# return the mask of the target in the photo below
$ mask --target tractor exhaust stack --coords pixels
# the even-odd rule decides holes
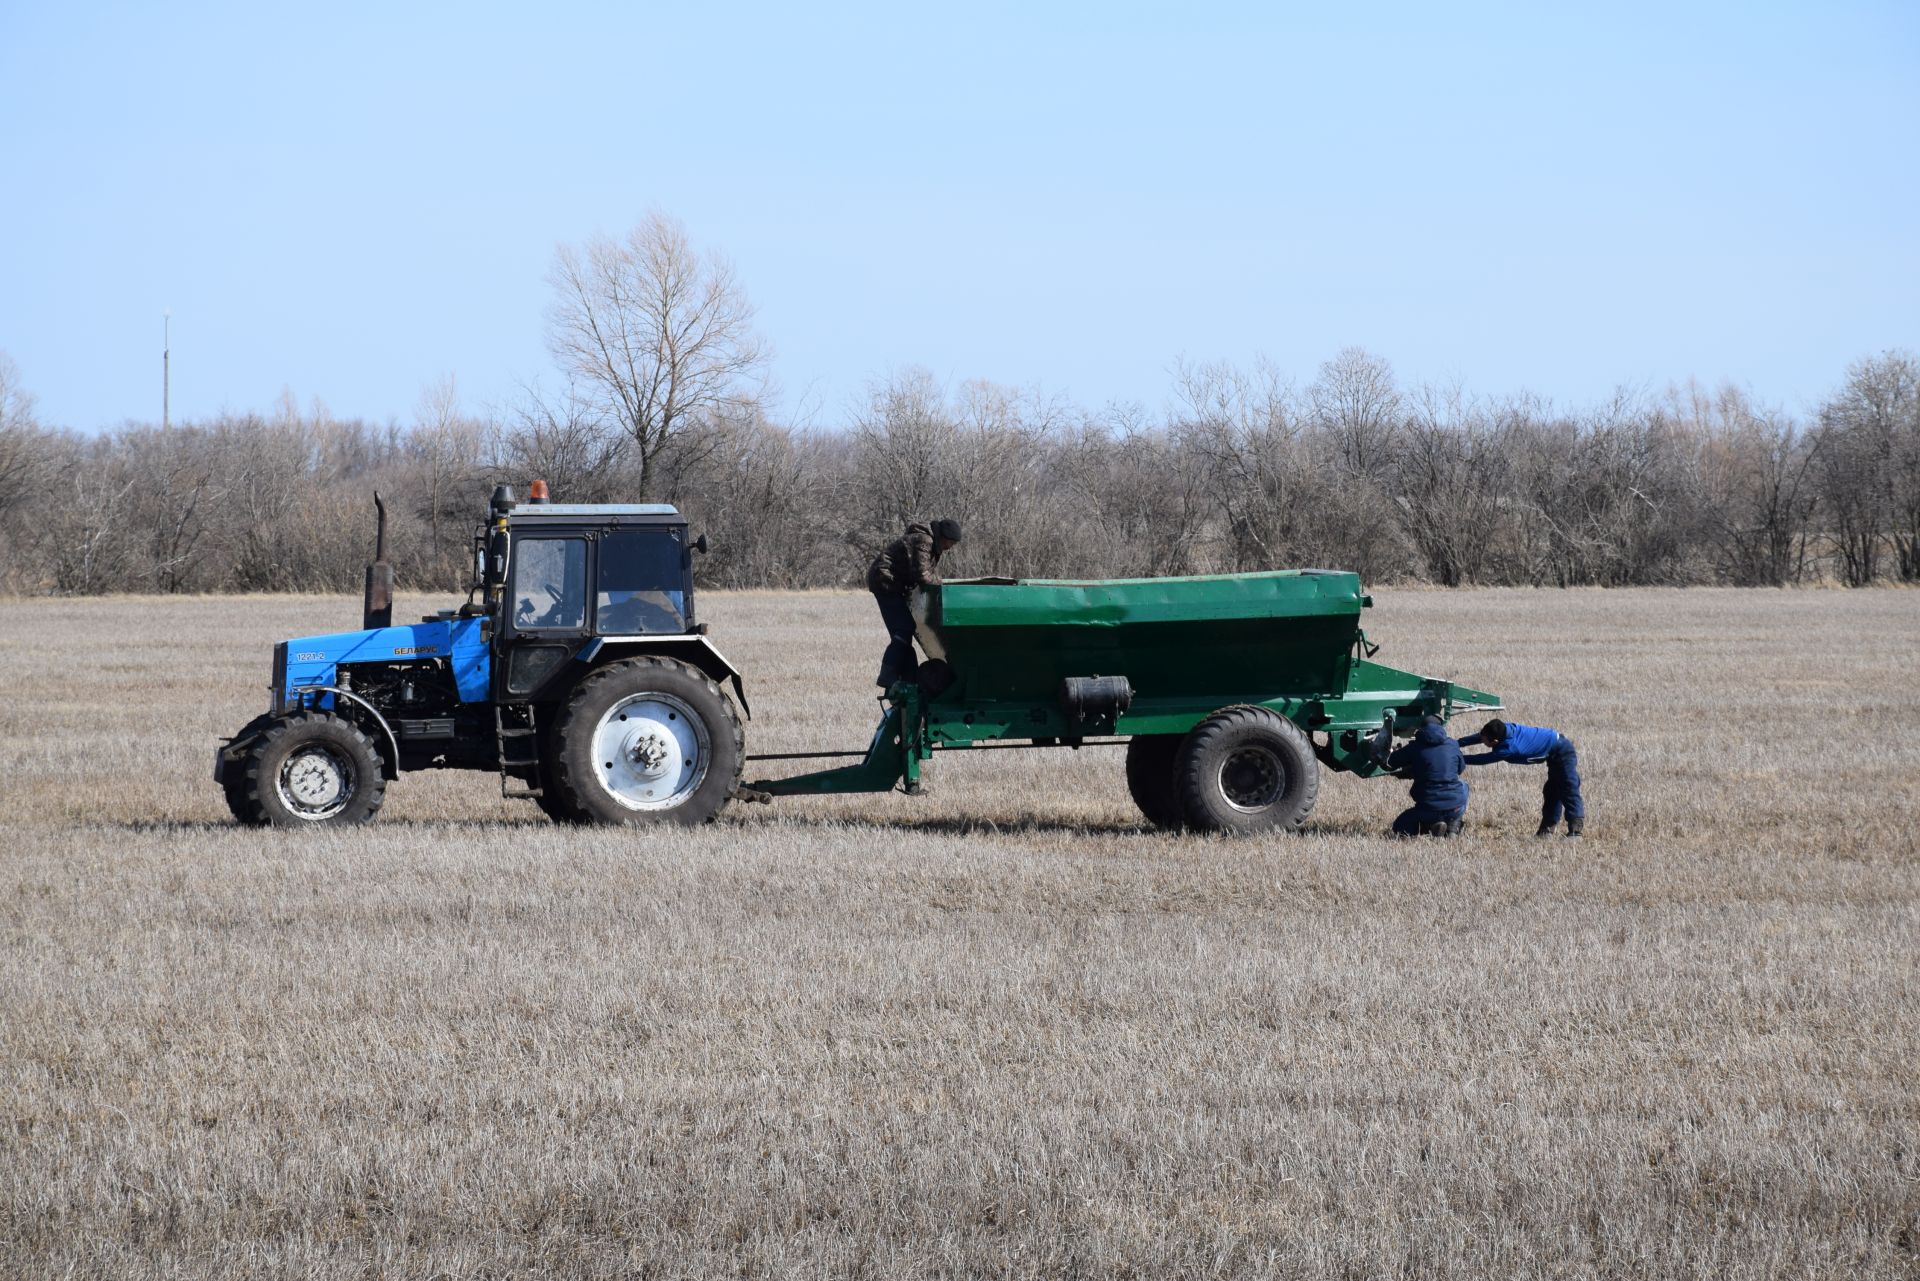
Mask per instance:
[[[366,569],[363,612],[363,627],[368,629],[391,627],[394,584],[394,571],[387,557],[387,541],[386,508],[380,495],[375,491],[374,497],[377,513],[377,525],[375,559]]]

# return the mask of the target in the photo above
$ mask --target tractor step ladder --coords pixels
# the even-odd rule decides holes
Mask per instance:
[[[502,797],[512,799],[535,799],[543,796],[537,728],[532,704],[505,706],[496,703],[495,712],[498,755]],[[514,715],[514,722],[510,724],[506,715],[510,709]]]

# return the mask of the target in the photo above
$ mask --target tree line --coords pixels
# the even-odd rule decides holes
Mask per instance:
[[[1164,408],[1087,405],[979,380],[949,387],[922,370],[896,371],[828,427],[776,422],[753,379],[766,359],[745,294],[724,260],[695,250],[680,225],[656,213],[619,240],[603,236],[556,253],[547,336],[565,386],[480,415],[464,409],[450,380],[428,388],[407,423],[343,420],[285,398],[275,412],[86,434],[41,424],[16,366],[0,352],[0,590],[16,593],[353,591],[373,547],[372,492],[386,496],[397,574],[405,587],[452,591],[468,580],[471,534],[494,484],[545,478],[564,501],[671,501],[711,538],[699,578],[714,587],[819,587],[857,584],[872,553],[909,519],[954,516],[967,531],[950,572],[1041,577],[1122,577],[1314,566],[1356,569],[1369,581],[1475,585],[1767,585],[1920,581],[1920,357],[1898,350],[1858,360],[1820,406],[1801,417],[1760,403],[1740,388],[1617,394],[1599,406],[1567,411],[1527,395],[1484,397],[1455,386],[1402,387],[1385,360],[1357,348],[1336,353],[1302,386],[1271,365],[1177,364]]]
[[[1166,575],[1298,566],[1352,567],[1371,581],[1512,585],[1772,584],[1920,581],[1920,360],[1898,352],[1861,360],[1808,420],[1758,406],[1739,389],[1618,398],[1583,412],[1557,412],[1531,398],[1479,399],[1454,388],[1400,388],[1383,360],[1349,349],[1297,389],[1271,367],[1179,366],[1167,410],[1093,409],[980,381],[949,387],[917,369],[884,379],[840,427],[803,429],[773,421],[750,400],[714,407],[649,453],[584,397],[566,396],[483,417],[462,412],[451,384],[432,389],[408,424],[344,421],[286,402],[274,413],[87,434],[41,426],[10,362],[0,356],[0,588],[17,593],[353,591],[371,551],[373,490],[387,498],[398,575],[410,587],[454,590],[466,581],[471,533],[493,485],[542,477],[567,501],[672,501],[713,540],[698,573],[714,587],[852,586],[873,550],[910,518],[952,514],[967,529],[956,572],[1046,577]]]

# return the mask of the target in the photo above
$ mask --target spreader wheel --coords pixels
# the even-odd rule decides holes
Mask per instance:
[[[1175,762],[1184,736],[1176,734],[1161,735],[1136,735],[1128,741],[1125,770],[1128,787],[1133,799],[1145,817],[1158,828],[1176,830],[1184,826],[1186,821],[1175,779]]]
[[[1175,763],[1176,790],[1188,825],[1202,830],[1245,833],[1273,830],[1297,830],[1309,814],[1317,796],[1318,768],[1309,739],[1293,722],[1266,708],[1236,705],[1218,711],[1195,727],[1181,743]]]
[[[575,689],[555,727],[554,774],[558,803],[588,822],[611,823],[666,821],[695,825],[714,817],[738,785],[744,758],[744,733],[732,705],[710,678],[684,662],[644,655],[596,670]]]

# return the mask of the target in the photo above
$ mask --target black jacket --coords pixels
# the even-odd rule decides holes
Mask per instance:
[[[1460,777],[1464,764],[1463,752],[1441,725],[1423,724],[1411,740],[1393,752],[1386,762],[1396,775],[1413,780],[1410,797],[1416,804],[1443,812],[1464,808],[1468,799],[1468,789]]]
[[[911,523],[902,537],[893,541],[871,563],[866,579],[868,590],[880,595],[908,595],[917,587],[938,585],[941,581],[937,566],[941,555],[929,524]]]

